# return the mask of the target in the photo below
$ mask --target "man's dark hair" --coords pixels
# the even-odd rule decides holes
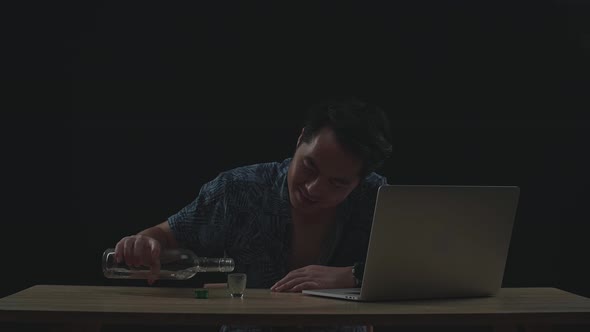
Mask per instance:
[[[363,178],[381,166],[391,154],[392,150],[390,126],[385,112],[375,105],[364,102],[354,98],[341,99],[325,101],[315,105],[310,108],[303,132],[302,141],[309,143],[321,129],[327,126],[333,130],[338,141],[344,148],[358,157],[363,161],[363,167],[360,176]]]

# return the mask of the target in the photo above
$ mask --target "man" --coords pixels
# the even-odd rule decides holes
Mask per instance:
[[[385,113],[375,106],[353,99],[318,104],[311,108],[306,124],[298,138],[294,156],[279,163],[266,163],[237,168],[223,173],[202,187],[196,199],[165,222],[145,230],[136,235],[123,238],[116,245],[116,258],[129,264],[151,266],[153,273],[159,270],[159,255],[162,249],[182,247],[192,249],[197,255],[211,257],[229,256],[235,260],[235,271],[248,273],[248,288],[268,288],[277,292],[299,292],[304,289],[323,288],[345,288],[359,286],[359,275],[353,275],[353,266],[365,260],[377,189],[387,182],[385,178],[373,172],[391,153],[389,125]]]

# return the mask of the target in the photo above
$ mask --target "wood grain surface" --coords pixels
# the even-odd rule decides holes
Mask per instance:
[[[91,286],[38,285],[0,299],[0,322],[86,323],[107,324],[158,324],[193,325],[254,324],[264,326],[315,326],[341,324],[406,325],[521,325],[590,324],[590,299],[553,288],[503,288],[496,297],[479,298],[363,303],[309,296],[298,293],[274,293],[264,289],[247,289],[243,299],[232,299],[225,289],[209,289],[209,299],[196,299],[192,288],[123,287]]]

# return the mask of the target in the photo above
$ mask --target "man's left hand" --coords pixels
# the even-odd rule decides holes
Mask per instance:
[[[280,292],[299,292],[305,289],[320,289],[343,288],[351,288],[355,287],[355,281],[352,272],[352,267],[333,267],[317,265],[310,265],[302,268],[291,271],[286,276],[271,287],[271,291]]]

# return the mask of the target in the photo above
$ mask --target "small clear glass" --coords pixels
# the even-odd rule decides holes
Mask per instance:
[[[227,283],[229,292],[232,298],[242,298],[246,285],[247,281],[247,277],[245,273],[232,273],[228,275],[228,281]]]

